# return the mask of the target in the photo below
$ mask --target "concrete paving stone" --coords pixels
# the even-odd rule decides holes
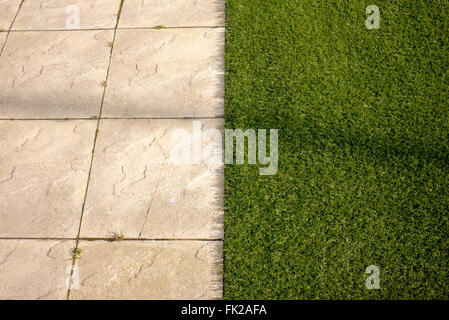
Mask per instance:
[[[211,117],[222,116],[224,112],[224,65],[223,61],[224,39],[224,28],[215,29],[177,29],[149,30],[118,30],[113,55],[106,93],[103,113],[104,117],[161,117],[165,118],[180,117]]]
[[[119,27],[151,27],[162,26],[169,27],[202,26],[224,26],[225,20],[225,0],[125,0],[122,10]]]
[[[0,240],[0,299],[4,300],[9,299],[19,300],[26,299],[34,300],[37,299],[66,299],[68,289],[67,285],[72,263],[70,251],[75,245],[75,241],[69,240],[65,241],[43,240]]]
[[[78,29],[111,28],[115,27],[120,4],[120,0],[34,0],[30,1],[26,0],[19,13],[13,26],[13,30],[55,30]],[[79,26],[75,25],[77,15],[79,18]]]
[[[20,6],[21,0],[0,0],[0,29],[3,30],[9,30],[10,27],[18,11]]]
[[[9,36],[0,61],[0,73],[2,77],[0,84],[0,118],[25,118],[29,119],[46,118],[89,117],[98,116],[104,89],[102,85],[106,78],[109,61],[110,49],[107,43],[113,40],[113,30],[105,31],[55,31],[33,32],[11,32]]]
[[[0,52],[3,45],[5,40],[6,40],[7,32],[0,32]]]
[[[222,242],[188,241],[124,241],[116,242],[94,241],[80,241],[79,246],[83,251],[81,257],[77,262],[80,276],[79,290],[71,290],[70,299],[217,299],[222,297],[222,279],[221,275],[222,253]]]
[[[76,237],[78,229],[87,181],[96,126],[96,121],[13,121],[1,120],[0,126],[0,237]]]
[[[180,143],[188,143],[175,135],[184,129],[186,136],[193,134],[193,120],[140,120],[101,120],[81,231],[81,237],[107,237],[113,232],[122,232],[126,238],[168,239],[211,239],[222,238],[223,234],[222,218],[223,176],[223,165],[209,160],[196,163],[193,151],[191,161],[187,163],[178,163],[173,155],[178,154]],[[214,139],[204,135],[214,129],[220,132],[224,123],[220,118],[199,122],[203,135],[202,149],[205,154],[214,154],[206,151],[207,146],[213,147]]]

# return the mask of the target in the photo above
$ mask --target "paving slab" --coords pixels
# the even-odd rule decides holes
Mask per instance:
[[[3,30],[9,30],[10,27],[18,11],[20,6],[21,0],[0,0],[0,29]]]
[[[193,137],[193,120],[101,120],[81,231],[81,237],[108,237],[112,232],[121,233],[127,238],[173,239],[213,239],[222,238],[223,228],[222,221],[223,165],[208,158],[195,164],[193,153],[189,162],[179,162],[175,156],[180,145],[184,146],[185,138],[192,134],[192,141],[200,141]],[[213,156],[213,152],[206,152],[208,146],[214,147],[214,140],[205,133],[222,131],[223,120],[219,119],[196,121],[203,134],[203,142],[198,143],[204,153]]]
[[[87,181],[96,126],[96,121],[11,121],[1,120],[0,126],[0,237],[19,237],[23,238],[32,237],[76,237],[78,229]]]
[[[4,41],[5,41],[7,36],[7,32],[0,32],[0,52],[2,47],[3,47]]]
[[[34,0],[30,1],[26,0],[24,3],[16,19],[12,29],[15,30],[54,30],[77,29],[112,28],[115,27],[120,4],[120,0]],[[76,20],[79,15],[79,26],[75,25]]]
[[[118,30],[115,42],[109,77],[107,86],[103,113],[104,117],[160,117],[165,118],[188,117],[213,117],[222,116],[224,112],[224,64],[223,60],[224,40],[224,28],[215,29],[173,29],[151,30]]]
[[[11,299],[65,299],[67,295],[67,279],[70,273],[72,262],[70,251],[75,245],[75,241],[33,240],[0,240],[0,300]]]
[[[218,26],[224,26],[225,20],[225,1],[221,0],[126,0],[123,7],[119,24],[119,27],[150,27],[163,26],[167,27]]]
[[[222,296],[221,262],[222,246],[220,242],[186,241],[154,242],[150,241],[128,241],[112,242],[98,241],[92,242],[80,240],[79,247],[83,249],[81,257],[76,261],[80,275],[79,290],[71,290],[70,299],[216,299]]]
[[[0,61],[0,73],[2,77],[0,84],[0,118],[25,118],[29,119],[44,118],[61,118],[98,116],[104,89],[101,82],[105,81],[109,63],[110,49],[107,43],[113,40],[113,30],[105,31],[54,31],[32,32],[11,32],[9,36]]]

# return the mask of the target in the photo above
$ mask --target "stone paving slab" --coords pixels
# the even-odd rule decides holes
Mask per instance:
[[[109,61],[110,49],[107,43],[113,40],[113,30],[105,31],[57,31],[35,32],[11,32],[9,36],[0,61],[0,73],[2,77],[0,84],[0,118],[25,118],[29,119],[46,118],[90,117],[98,115],[104,90],[102,83],[106,78]]]
[[[1,50],[1,49],[3,46],[5,39],[6,41],[7,32],[0,32],[0,52]]]
[[[0,0],[0,29],[3,30],[9,30],[10,27],[18,11],[21,1],[22,0]]]
[[[74,10],[78,10],[80,19],[80,28],[75,29],[115,28],[120,4],[120,0],[30,0],[24,1],[24,3],[16,19],[12,29],[15,30],[62,30],[68,29],[73,29],[72,23],[75,12],[67,8],[71,6],[77,6]],[[69,22],[67,26],[66,21]]]
[[[79,290],[71,290],[70,299],[213,299],[220,298],[222,294],[221,263],[222,242],[186,241],[160,241],[156,242],[148,241],[127,241],[113,242],[97,241],[93,242],[85,241],[80,241],[79,246],[83,251],[81,257],[77,261],[80,277]]]
[[[151,30],[118,30],[116,38],[107,88],[103,113],[104,117],[161,117],[165,118],[188,117],[213,117],[222,116],[224,112],[224,64],[223,60],[224,40],[224,28],[215,29],[173,29]]]
[[[96,126],[96,121],[10,121],[2,120],[0,126],[0,237],[76,237],[78,229],[87,181]]]
[[[150,27],[163,26],[167,27],[218,26],[224,26],[225,18],[225,1],[219,0],[126,0],[123,7],[119,27]]]
[[[139,237],[155,239],[165,238],[210,239],[222,238],[222,195],[223,189],[222,172],[223,166],[219,163],[194,163],[193,153],[190,163],[179,164],[174,155],[188,133],[193,136],[193,120],[101,120],[81,231],[81,237],[107,237],[113,232],[122,233],[128,238],[135,238]],[[223,119],[196,121],[203,133],[210,129],[222,131]],[[213,146],[213,139],[204,137],[202,145],[203,150],[209,145]],[[178,137],[176,130],[185,130],[186,136]]]
[[[0,240],[0,299],[65,299],[67,295],[67,279],[70,273],[70,268],[72,264],[72,260],[70,251],[75,245],[75,241],[31,240]]]

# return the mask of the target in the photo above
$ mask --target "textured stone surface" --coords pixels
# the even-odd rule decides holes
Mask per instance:
[[[224,29],[174,29],[152,30],[119,30],[117,34],[105,99],[103,116],[108,117],[211,117],[223,115],[224,71],[223,61]]]
[[[102,28],[114,28],[116,23],[117,15],[119,10],[120,0],[33,0],[31,1],[25,1],[19,13],[13,26],[13,30],[58,30],[73,29],[72,24],[72,19],[74,11],[71,10],[70,6],[76,6],[79,11],[79,16],[80,28],[75,29]],[[65,24],[68,20],[68,25]]]
[[[222,238],[222,198],[223,186],[221,164],[202,162],[198,164],[188,163],[179,164],[170,156],[176,153],[175,146],[180,144],[180,138],[173,136],[175,130],[182,129],[189,133],[193,132],[193,120],[101,120],[81,232],[82,237],[106,237],[112,232],[122,232],[127,238],[192,238]],[[202,130],[217,128],[221,130],[222,120],[202,120]],[[213,139],[204,138],[203,147],[213,144]]]
[[[81,241],[79,247],[84,250],[81,257],[77,262],[80,274],[80,283],[79,290],[71,290],[70,299],[212,299],[221,297],[222,282],[221,275],[221,257],[222,247],[220,242],[188,241],[171,242],[131,241],[111,242],[97,241],[93,242]]]
[[[72,263],[70,251],[75,245],[75,241],[29,240],[0,240],[0,299],[65,299],[67,294],[67,286],[66,282],[69,275]]]
[[[127,0],[124,4],[120,21],[119,27],[149,27],[162,26],[171,27],[194,26],[224,26],[225,16],[225,0]]]
[[[5,32],[0,32],[0,52],[2,47],[4,43],[4,42],[6,39],[7,33]]]
[[[8,30],[9,29],[14,18],[18,11],[21,1],[22,0],[0,0],[0,29],[4,30]]]
[[[84,117],[98,116],[104,89],[100,84],[105,80],[109,61],[110,49],[107,45],[107,41],[112,41],[113,31],[59,31],[37,32],[11,32],[8,39],[0,61],[0,73],[2,77],[0,84],[0,118],[51,118]]]
[[[75,237],[77,234],[87,180],[96,125],[96,121],[11,121],[1,120],[0,126],[0,237]]]

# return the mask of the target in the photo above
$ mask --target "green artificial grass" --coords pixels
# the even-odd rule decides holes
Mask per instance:
[[[363,1],[357,0],[227,0],[225,99],[226,128],[279,129],[279,170],[275,176],[260,176],[257,165],[226,165],[225,173],[224,299],[448,299],[449,292],[449,0],[391,0]],[[380,290],[368,290],[365,286],[365,268],[374,264],[380,268]],[[365,7],[375,3],[380,9],[380,30],[367,30]]]

